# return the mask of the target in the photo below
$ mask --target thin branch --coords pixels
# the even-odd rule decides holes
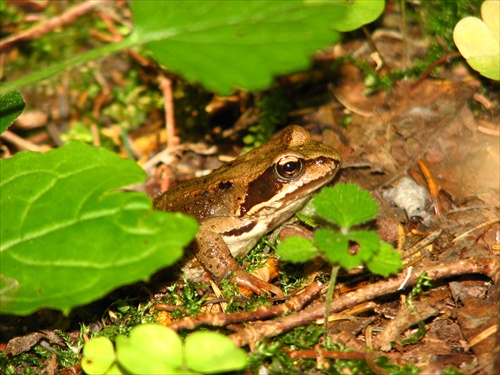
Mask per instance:
[[[319,303],[298,313],[286,316],[270,322],[255,323],[236,333],[229,336],[238,347],[261,341],[267,337],[273,337],[297,327],[308,324],[322,317],[325,307],[325,303]],[[499,274],[499,260],[495,258],[481,259],[471,258],[456,262],[415,269],[406,282],[406,287],[414,285],[424,271],[433,280],[467,274],[484,274],[498,282]],[[331,313],[342,311],[357,304],[374,299],[378,297],[393,293],[397,293],[400,286],[407,276],[405,271],[396,277],[376,283],[341,296],[330,304]]]
[[[316,295],[321,291],[322,283],[317,281],[310,284],[300,295],[292,297],[288,302],[271,307],[261,306],[252,312],[247,312],[227,314],[228,313],[212,314],[201,314],[195,317],[190,317],[184,318],[170,325],[168,327],[176,331],[182,329],[193,329],[201,325],[221,326],[225,326],[229,324],[239,323],[251,320],[259,320],[271,318],[292,311],[296,311],[300,309],[312,299]]]
[[[48,145],[43,145],[39,146],[31,142],[20,137],[14,133],[6,129],[0,136],[3,139],[13,144],[20,150],[27,150],[39,152],[46,152],[51,149]]]
[[[424,73],[410,88],[410,91],[415,89],[426,80],[435,68],[439,65],[443,63],[449,62],[452,59],[456,57],[460,57],[462,55],[458,52],[452,52],[454,53],[449,53],[443,56],[434,62]]]
[[[88,12],[104,1],[98,0],[92,1],[84,2],[72,8],[60,15],[47,20],[29,29],[14,35],[4,38],[0,42],[0,51],[3,51],[13,46],[13,44],[19,41],[36,39],[52,31],[57,28],[73,22],[79,17]]]
[[[175,126],[174,103],[172,89],[172,84],[171,80],[161,73],[158,76],[159,86],[163,96],[165,108],[165,120],[167,136],[167,143],[169,150],[176,146],[180,143],[178,139],[175,134]]]

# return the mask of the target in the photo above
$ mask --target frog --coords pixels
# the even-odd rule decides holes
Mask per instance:
[[[183,268],[187,278],[198,282],[206,269],[217,282],[227,279],[241,287],[257,294],[270,293],[283,297],[281,289],[244,271],[234,259],[246,255],[264,235],[274,230],[289,219],[312,197],[313,193],[333,180],[341,166],[342,160],[340,155],[334,148],[313,139],[306,129],[298,125],[289,125],[269,141],[214,170],[208,175],[181,182],[153,197],[153,207],[157,210],[173,212],[181,212],[197,219],[200,226],[192,245],[193,260]],[[192,266],[199,263],[204,267]]]

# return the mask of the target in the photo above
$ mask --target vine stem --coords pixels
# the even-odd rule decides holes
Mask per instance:
[[[335,288],[336,282],[337,277],[340,266],[333,266],[331,272],[329,287],[328,288],[326,297],[324,317],[324,324],[325,334],[327,333],[328,327],[328,319],[330,311],[330,305],[333,299],[333,293]]]
[[[94,49],[65,61],[47,67],[26,75],[14,81],[4,83],[0,85],[0,94],[3,96],[8,94],[13,91],[47,78],[68,69],[71,69],[84,64],[90,61],[104,57],[131,47],[137,44],[137,38],[133,37],[134,33],[132,35],[116,43],[108,44],[96,49]]]

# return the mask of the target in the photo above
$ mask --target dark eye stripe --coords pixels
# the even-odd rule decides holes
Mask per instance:
[[[240,209],[240,217],[244,215],[255,206],[271,200],[274,197],[280,192],[285,184],[290,183],[297,180],[287,181],[276,177],[275,166],[271,166],[262,174],[253,181],[249,183],[247,193]],[[294,199],[309,194],[313,190],[323,185],[325,181],[331,180],[338,169],[338,162],[334,159],[331,172],[320,176],[314,180],[310,180],[305,184],[300,186],[288,195],[287,199]],[[324,164],[328,159],[322,156],[315,159],[306,160],[302,169],[305,170],[313,165],[319,163]]]
[[[268,201],[280,191],[283,185],[283,181],[277,179],[274,173],[274,166],[271,166],[264,171],[261,175],[251,182],[249,184],[245,200],[241,206],[240,217],[250,210],[254,206],[265,201]]]

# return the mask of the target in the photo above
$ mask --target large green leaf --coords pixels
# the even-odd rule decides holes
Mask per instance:
[[[5,95],[0,96],[0,134],[4,132],[12,123],[22,112],[25,106],[25,103],[21,94],[17,91],[13,91]]]
[[[270,85],[274,76],[305,69],[309,63],[309,56],[319,49],[332,45],[340,39],[340,32],[353,30],[373,21],[379,17],[385,6],[385,0],[322,0],[286,1],[266,0],[231,1],[221,0],[193,1],[154,1],[130,0],[135,26],[134,32],[128,37],[119,42],[110,44],[27,75],[15,81],[5,83],[3,87],[5,93],[46,78],[65,70],[120,51],[147,44],[156,55],[160,62],[168,68],[181,74],[190,80],[200,82],[209,89],[225,94],[235,87],[250,90],[265,89]]]
[[[117,192],[118,188],[144,180],[144,173],[133,161],[122,159],[108,151],[75,142],[45,154],[22,152],[9,159],[0,161],[1,178],[0,183],[0,227],[1,300],[0,311],[5,313],[28,314],[40,308],[55,308],[68,312],[72,307],[92,301],[121,285],[145,279],[155,271],[176,261],[182,255],[182,247],[191,241],[197,229],[197,224],[194,219],[178,214],[151,211],[151,201],[146,195],[136,192]]]
[[[338,42],[340,36],[339,32],[355,29],[374,20],[382,13],[385,4],[383,0],[332,0],[326,1],[188,1],[181,3],[175,1],[132,1],[131,6],[136,26],[132,38],[140,43],[146,43],[162,64],[166,65],[168,69],[179,72],[192,81],[200,82],[210,89],[226,95],[233,87],[243,87],[249,90],[263,89],[270,85],[274,75],[288,73],[307,68],[310,55],[320,49]]]

